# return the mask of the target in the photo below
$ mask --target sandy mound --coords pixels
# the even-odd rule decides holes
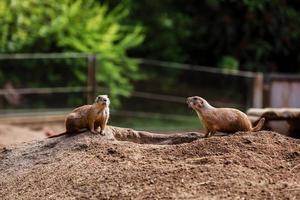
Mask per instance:
[[[255,133],[242,133],[228,136],[199,139],[190,143],[174,145],[139,144],[125,141],[116,141],[110,133],[103,137],[86,133],[69,137],[63,137],[33,142],[12,147],[2,149],[0,155],[0,193],[4,199],[73,199],[77,198],[88,199],[193,199],[229,199],[245,197],[249,199],[300,199],[300,141],[270,132],[263,131]],[[119,134],[129,129],[110,128],[109,132],[113,134]]]

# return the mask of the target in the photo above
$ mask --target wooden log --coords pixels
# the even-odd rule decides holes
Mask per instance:
[[[300,108],[274,108],[258,109],[252,108],[247,111],[248,117],[252,123],[253,124],[255,124],[260,118],[264,117],[266,120],[265,128],[274,131],[290,136],[298,138],[300,138]],[[278,123],[274,123],[275,120]]]
[[[272,108],[260,109],[252,108],[247,111],[247,115],[252,116],[260,117],[264,117],[268,120],[284,120],[291,119],[300,118],[300,108]]]

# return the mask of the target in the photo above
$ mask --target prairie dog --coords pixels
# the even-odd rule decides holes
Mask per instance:
[[[252,125],[246,114],[236,109],[232,108],[216,108],[212,106],[204,99],[198,96],[187,97],[187,103],[191,108],[195,110],[199,118],[203,123],[206,129],[206,133],[205,137],[209,137],[217,132],[230,133],[234,133],[238,131],[257,131],[261,130],[264,124],[265,120],[264,118],[261,118],[256,126],[252,128]]]
[[[62,133],[57,134],[47,133],[48,138],[56,137],[67,134],[79,133],[88,130],[95,134],[98,133],[96,128],[100,127],[100,134],[103,134],[103,132],[107,124],[109,117],[109,107],[110,101],[107,95],[100,95],[96,97],[95,102],[91,105],[84,105],[75,109],[70,113],[66,116],[65,123],[66,131]]]

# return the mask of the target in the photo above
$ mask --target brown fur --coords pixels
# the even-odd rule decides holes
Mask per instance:
[[[95,134],[99,132],[95,131],[100,127],[100,134],[102,134],[105,128],[108,121],[109,115],[109,106],[110,102],[108,97],[106,96],[108,95],[99,95],[95,100],[94,104],[90,105],[85,105],[77,108],[67,115],[65,121],[66,131],[62,133],[53,135],[54,134],[47,134],[48,138],[57,137],[66,134],[79,133],[88,130]]]
[[[187,98],[187,102],[189,106],[193,108],[196,112],[199,118],[203,123],[206,129],[206,138],[218,132],[229,133],[234,133],[238,131],[257,131],[261,130],[264,124],[265,119],[263,117],[254,128],[252,125],[246,114],[236,109],[230,108],[216,108],[212,106],[204,99],[197,96]]]

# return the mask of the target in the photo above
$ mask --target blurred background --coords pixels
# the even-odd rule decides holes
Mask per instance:
[[[202,127],[196,115],[185,103],[186,97],[196,95],[204,97],[214,106],[239,108],[244,111],[252,107],[300,107],[300,41],[300,2],[296,0],[208,0],[201,1],[165,0],[138,1],[130,0],[50,0],[46,1],[34,0],[0,0],[0,122],[21,125],[30,125],[33,130],[45,130],[37,125],[57,123],[60,127],[53,130],[63,130],[63,117],[74,108],[93,101],[96,94],[108,94],[112,102],[111,108],[112,112],[111,125],[163,132],[201,129]]]

